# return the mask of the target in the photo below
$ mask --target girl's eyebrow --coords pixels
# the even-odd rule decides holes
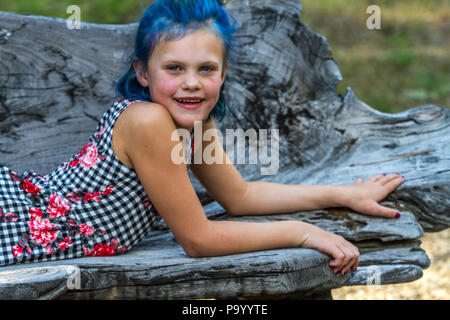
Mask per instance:
[[[174,64],[185,65],[185,62],[184,62],[177,60],[171,59],[167,59],[169,60],[163,60],[163,64]],[[198,64],[200,65],[207,65],[205,64],[217,66],[220,64],[217,61],[209,60],[205,61],[202,62]]]

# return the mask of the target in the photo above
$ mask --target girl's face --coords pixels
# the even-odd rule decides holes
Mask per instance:
[[[207,29],[201,29],[185,36],[179,40],[167,41],[162,40],[155,48],[150,58],[146,72],[137,75],[138,80],[141,85],[148,88],[153,101],[160,104],[168,109],[178,128],[193,129],[195,121],[204,121],[217,103],[221,87],[224,81],[227,68],[224,62],[223,44],[219,37]],[[136,64],[134,69],[138,70]]]

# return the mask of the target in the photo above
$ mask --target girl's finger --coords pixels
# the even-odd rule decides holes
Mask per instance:
[[[399,176],[396,172],[395,174],[392,174],[384,176],[380,179],[376,182],[378,182],[383,185],[384,185],[389,182],[400,177]]]
[[[341,241],[340,237],[338,237],[330,253],[334,260],[331,261],[329,265],[334,268],[335,273],[340,272],[338,271],[342,269],[342,267],[345,262],[345,254],[342,250],[337,244]]]
[[[359,253],[356,260],[356,261],[352,268],[353,271],[357,271],[357,268],[359,264]]]
[[[355,264],[356,260],[356,255],[353,249],[349,247],[345,246],[341,247],[341,249],[345,254],[344,262],[345,260],[345,262],[340,271],[341,275],[345,275],[350,268]]]
[[[351,268],[354,271],[356,271],[358,264],[359,266],[359,261],[360,255],[359,250],[356,246],[352,245],[353,253],[355,257],[354,262],[355,263],[351,265],[349,269]]]
[[[333,267],[338,270],[340,270],[344,261],[345,256],[343,252],[338,248],[336,246],[336,248],[332,254],[332,257],[335,259],[331,261],[329,265]]]
[[[375,182],[384,177],[384,175],[380,174],[381,175],[375,175],[370,177],[365,181],[370,182]]]
[[[395,209],[385,207],[377,203],[376,203],[373,211],[373,215],[378,216],[390,218],[398,218],[400,217],[400,213]]]
[[[362,178],[358,178],[355,182],[356,183],[362,183],[363,181],[363,179]]]
[[[384,186],[388,188],[389,192],[391,192],[400,185],[407,180],[403,177],[397,177],[387,182]]]
[[[342,272],[341,271],[349,262],[348,254],[348,250],[344,249],[344,244],[343,246],[342,241],[347,241],[339,238],[336,240],[336,244],[333,251],[334,251],[333,257],[335,257],[335,261],[334,259],[330,264],[330,266],[334,267],[334,273]]]

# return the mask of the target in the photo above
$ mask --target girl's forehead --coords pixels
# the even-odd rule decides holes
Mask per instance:
[[[178,59],[189,56],[207,56],[221,60],[223,58],[224,48],[222,39],[216,34],[206,29],[202,29],[189,33],[178,39],[172,40],[165,40],[163,36],[151,55],[156,56],[161,59]]]

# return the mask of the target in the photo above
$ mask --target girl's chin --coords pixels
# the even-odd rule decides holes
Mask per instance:
[[[207,119],[206,118],[205,116],[204,120],[202,117],[189,117],[189,119],[185,118],[181,119],[177,119],[175,120],[177,127],[178,128],[182,128],[186,129],[190,131],[194,128],[196,122],[202,122]]]

